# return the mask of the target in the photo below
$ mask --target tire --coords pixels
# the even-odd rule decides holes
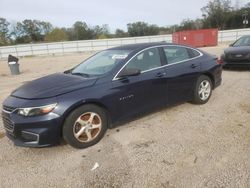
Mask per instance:
[[[212,94],[212,84],[211,79],[207,76],[203,75],[199,77],[196,83],[196,85],[194,89],[193,98],[192,102],[196,104],[203,104],[207,103],[210,98]],[[209,86],[205,87],[207,83],[208,85]]]
[[[108,121],[107,114],[105,110],[95,105],[89,104],[88,105],[84,105],[72,111],[66,119],[63,126],[63,137],[66,142],[70,145],[75,148],[81,149],[89,147],[96,144],[97,143],[102,139],[107,129],[108,125]]]

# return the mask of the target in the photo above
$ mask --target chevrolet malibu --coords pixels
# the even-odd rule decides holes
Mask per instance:
[[[31,147],[42,147],[56,145],[63,139],[69,144],[76,148],[85,148],[93,145],[100,141],[107,129],[115,126],[117,122],[142,113],[152,109],[155,109],[187,101],[191,101],[197,104],[205,104],[209,99],[214,89],[221,84],[221,76],[222,68],[220,62],[217,58],[200,50],[186,46],[163,43],[145,43],[120,46],[99,52],[72,69],[68,70],[63,73],[56,73],[27,83],[12,92],[10,95],[3,103],[2,117],[7,136],[13,141],[15,145]]]

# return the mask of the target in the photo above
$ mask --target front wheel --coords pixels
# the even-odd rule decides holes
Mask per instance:
[[[203,75],[199,77],[197,81],[196,86],[194,90],[193,102],[197,104],[203,104],[207,103],[212,94],[212,84],[211,79],[207,76]]]
[[[95,105],[85,105],[76,109],[67,117],[63,126],[63,137],[65,141],[73,147],[76,148],[83,149],[81,148],[86,148],[95,144],[99,142],[104,135],[107,129],[108,125],[107,115],[103,109]]]

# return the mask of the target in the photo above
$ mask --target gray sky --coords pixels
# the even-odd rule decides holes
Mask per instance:
[[[87,1],[81,0],[0,0],[0,17],[4,17],[10,21],[20,21],[26,19],[37,19],[51,22],[53,25],[61,27],[71,27],[75,21],[84,21],[90,25],[97,25],[108,24],[112,32],[117,28],[127,29],[125,24],[137,21],[143,21],[161,26],[166,26],[180,23],[184,19],[188,18],[193,19],[201,17],[201,7],[205,6],[208,1],[206,0],[138,0],[125,0],[121,1],[117,0],[91,0]],[[240,6],[245,5],[249,0],[233,0],[233,5],[238,1]]]

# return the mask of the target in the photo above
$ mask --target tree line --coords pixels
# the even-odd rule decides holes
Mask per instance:
[[[160,27],[154,24],[150,24],[145,22],[136,22],[127,24],[127,31],[120,29],[116,29],[115,33],[111,33],[107,24],[102,25],[90,26],[86,23],[82,21],[78,21],[73,24],[72,27],[66,28],[54,27],[51,23],[43,21],[26,19],[20,22],[10,24],[5,18],[0,18],[0,46],[16,44],[48,42],[83,40],[95,39],[116,38],[154,35],[165,34],[169,34],[177,31],[193,29],[213,28],[217,28],[221,30],[232,29],[237,29],[245,27],[249,27],[249,23],[244,25],[242,20],[246,19],[250,21],[250,2],[240,8],[237,4],[233,6],[230,0],[211,0],[201,9],[202,17],[194,20],[186,19],[182,21],[179,25],[175,25],[163,27]]]

